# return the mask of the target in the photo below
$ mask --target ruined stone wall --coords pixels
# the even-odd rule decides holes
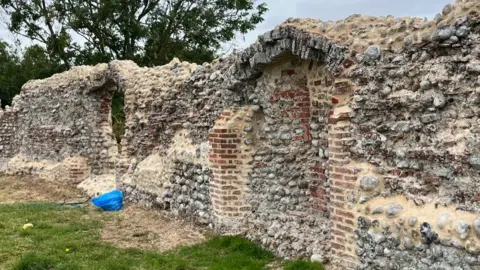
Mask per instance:
[[[324,254],[327,249],[329,236],[328,221],[329,214],[328,207],[329,199],[327,175],[328,146],[327,139],[328,128],[327,121],[332,104],[331,90],[333,86],[333,78],[323,64],[313,61],[302,61],[293,57],[287,57],[276,64],[266,67],[263,76],[258,79],[254,95],[251,96],[252,102],[259,106],[263,120],[257,124],[254,142],[253,168],[249,185],[251,192],[249,200],[252,205],[252,214],[248,216],[247,223],[250,227],[248,231],[248,236],[279,252],[284,257],[308,256],[314,253]]]
[[[480,92],[480,41],[478,21],[471,16],[458,19],[455,24],[432,34],[442,36],[441,40],[421,47],[408,46],[400,53],[384,52],[376,65],[353,68],[351,75],[358,88],[351,105],[354,115],[351,119],[351,132],[355,141],[349,151],[357,163],[354,167],[358,170],[357,184],[361,190],[354,190],[349,194],[352,207],[358,217],[356,252],[360,259],[362,269],[380,268],[397,269],[408,267],[415,269],[479,269],[480,234],[479,173],[479,143],[478,128],[480,112],[479,102]]]
[[[29,82],[15,99],[12,109],[0,115],[0,148],[0,157],[11,173],[32,173],[58,181],[82,182],[79,186],[93,195],[116,187],[123,190],[128,201],[168,210],[185,218],[211,227],[221,233],[240,233],[286,258],[305,257],[324,262],[328,260],[343,269],[480,269],[480,188],[478,183],[480,163],[479,136],[480,104],[480,4],[473,0],[460,0],[448,6],[432,22],[416,18],[373,17],[356,15],[337,22],[292,19],[263,35],[249,48],[199,66],[175,60],[163,67],[141,68],[130,61],[118,61],[94,67],[78,67],[46,80]],[[113,91],[122,91],[125,95],[126,131],[119,154],[112,135],[109,111]]]
[[[8,159],[14,156],[16,150],[15,149],[13,138],[16,130],[16,114],[10,111],[4,111],[0,108],[0,171],[6,171],[7,169]]]
[[[88,165],[94,173],[100,174],[114,168],[114,158],[116,154],[116,149],[111,132],[109,115],[110,109],[111,94],[113,85],[108,84],[106,77],[107,65],[99,65],[93,68],[87,67],[76,67],[69,71],[41,81],[29,81],[22,89],[21,94],[15,97],[11,110],[16,119],[14,136],[6,146],[14,147],[15,156],[9,161],[8,170],[15,173],[47,170],[51,163],[60,163],[73,156],[88,158]]]
[[[120,161],[117,165],[117,183],[126,193],[128,200],[167,209],[194,221],[213,226],[214,218],[213,207],[210,193],[214,167],[210,167],[209,158],[211,147],[208,139],[209,131],[214,125],[216,118],[223,109],[235,106],[237,97],[219,86],[226,81],[214,63],[199,66],[174,60],[168,65],[151,69],[128,66],[121,62],[114,63],[119,83],[125,90],[125,111],[127,116],[126,133],[121,145],[126,151],[122,152]]]

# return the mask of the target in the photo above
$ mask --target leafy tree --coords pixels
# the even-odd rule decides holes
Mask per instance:
[[[47,2],[47,0],[0,0],[0,6],[5,14],[9,16],[10,20],[7,24],[10,31],[39,43],[43,44],[48,52],[50,57],[62,60],[64,65],[68,68],[71,66],[71,58],[74,54],[68,50],[71,45],[71,37],[68,32],[68,28],[65,24],[65,13],[61,13],[61,8],[57,2]]]
[[[18,76],[19,68],[19,60],[16,54],[8,44],[4,42],[0,42],[0,98],[3,106],[10,103],[13,97],[21,86],[19,82],[14,79]]]
[[[14,96],[19,93],[23,84],[32,79],[41,79],[49,77],[56,73],[64,71],[66,67],[51,59],[46,50],[41,45],[35,45],[28,47],[22,52],[20,52],[4,42],[0,42],[0,98],[2,101],[2,106],[10,104]],[[22,57],[18,56],[22,54]]]
[[[255,5],[254,0],[82,0],[0,0],[0,6],[10,18],[8,25],[11,31],[45,45],[51,57],[60,60],[67,68],[74,64],[94,64],[115,59],[130,59],[141,65],[153,66],[164,64],[176,56],[183,60],[194,62],[211,61],[222,43],[232,40],[237,32],[246,33],[263,20],[262,15],[267,11],[266,4]],[[72,41],[72,36],[81,36],[85,41],[82,45]]]

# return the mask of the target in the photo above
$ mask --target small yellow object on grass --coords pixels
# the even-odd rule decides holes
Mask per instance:
[[[66,248],[66,253],[70,252],[70,249],[68,248]]]
[[[33,228],[34,226],[32,225],[34,224],[28,223],[23,225],[23,229],[25,230],[29,228]]]

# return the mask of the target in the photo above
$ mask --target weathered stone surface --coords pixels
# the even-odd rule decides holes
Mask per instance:
[[[379,184],[379,180],[377,177],[373,176],[362,176],[360,180],[360,187],[365,191],[371,191],[375,189],[378,185]]]
[[[468,222],[464,221],[456,221],[455,223],[455,227],[454,227],[456,232],[461,239],[466,239],[470,231],[470,226]]]
[[[410,217],[408,220],[408,222],[409,226],[414,227],[416,224],[418,220],[416,217]]]
[[[386,208],[386,213],[387,217],[392,218],[396,216],[404,209],[402,205],[398,204],[388,204]]]
[[[476,235],[478,236],[476,237],[480,237],[480,217],[476,217],[478,218],[475,218],[473,222],[473,226],[472,226]]]
[[[381,55],[381,49],[379,46],[375,45],[371,45],[365,50],[364,55],[364,61],[368,63],[371,63],[376,61],[380,59]]]
[[[447,213],[448,214],[443,214],[439,219],[437,226],[439,229],[444,230],[447,225],[448,223],[449,225],[451,215]]]

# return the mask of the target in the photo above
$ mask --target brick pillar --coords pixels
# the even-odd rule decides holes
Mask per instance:
[[[349,83],[344,81],[335,83],[332,102],[337,105],[330,113],[328,122],[329,126],[328,131],[329,167],[331,183],[330,196],[331,228],[332,235],[330,240],[331,250],[331,257],[334,264],[339,265],[344,269],[354,269],[358,264],[358,260],[355,251],[355,240],[356,216],[353,209],[349,204],[348,199],[349,194],[356,189],[356,182],[359,171],[351,163],[349,147],[352,145],[353,141],[351,134],[350,118],[348,113],[349,109],[345,104],[346,97],[342,95],[348,92]]]
[[[344,116],[332,115],[329,120],[329,155],[331,187],[331,200],[330,204],[331,212],[331,229],[332,233],[331,242],[331,253],[333,261],[339,261],[343,267],[353,267],[357,264],[355,253],[355,215],[354,210],[349,208],[347,198],[348,194],[356,188],[355,184],[357,177],[358,170],[354,169],[349,166],[350,160],[348,148],[352,140],[350,132],[350,124],[348,118]]]
[[[248,188],[246,183],[247,179],[247,175],[250,168],[249,162],[251,159],[250,148],[248,145],[247,126],[253,115],[250,109],[231,109],[223,112],[218,118],[214,127],[209,134],[209,141],[212,149],[209,157],[211,167],[213,171],[213,180],[210,184],[210,192],[214,213],[217,219],[222,223],[228,220],[237,220],[242,218],[249,212],[251,208],[246,199]]]

